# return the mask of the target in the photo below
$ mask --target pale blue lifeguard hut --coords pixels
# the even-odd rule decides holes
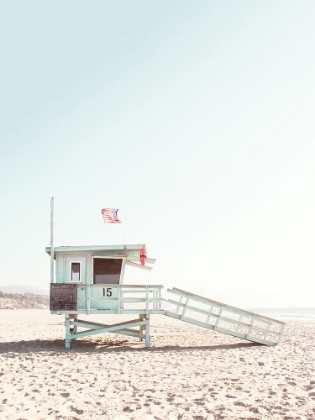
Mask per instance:
[[[66,348],[70,347],[72,339],[105,332],[113,332],[145,339],[146,346],[150,347],[149,319],[151,313],[165,313],[161,308],[161,285],[124,285],[125,266],[129,265],[139,269],[151,270],[156,260],[148,257],[145,266],[140,264],[140,251],[145,248],[145,244],[138,245],[108,245],[86,246],[64,246],[53,248],[54,258],[56,266],[54,281],[50,285],[50,309],[52,314],[65,314],[66,336]],[[97,324],[77,319],[79,315],[102,314],[138,314],[138,319],[115,325]],[[51,256],[52,248],[46,247],[46,252]],[[78,328],[87,329],[78,333]],[[130,328],[139,327],[138,331]]]

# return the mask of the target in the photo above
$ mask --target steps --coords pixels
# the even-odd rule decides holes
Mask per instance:
[[[274,319],[250,312],[199,296],[177,288],[168,289],[169,293],[175,295],[174,299],[168,299],[163,301],[167,303],[167,308],[172,307],[172,310],[165,310],[164,315],[174,318],[209,329],[250,341],[269,346],[274,346],[279,344],[284,331],[285,323]]]

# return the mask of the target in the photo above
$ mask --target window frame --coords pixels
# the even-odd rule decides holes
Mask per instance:
[[[72,283],[82,283],[82,263],[81,261],[77,261],[73,260],[74,261],[70,261],[69,270],[70,268],[69,278],[69,282]],[[72,280],[72,263],[79,264],[79,280]]]
[[[123,282],[125,266],[126,258],[125,256],[113,256],[105,255],[107,256],[101,255],[94,255],[90,258],[92,258],[91,265],[92,263],[92,271],[91,269],[92,275],[91,284],[95,284],[94,281],[94,260],[95,258],[108,259],[122,259],[122,266],[119,281],[119,283],[115,286],[119,286],[124,283]]]

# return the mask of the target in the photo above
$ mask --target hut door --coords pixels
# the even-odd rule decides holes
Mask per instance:
[[[122,266],[123,260],[122,258],[93,258],[93,284],[119,284],[122,270]]]

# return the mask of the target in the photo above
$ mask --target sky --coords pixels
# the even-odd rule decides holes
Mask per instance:
[[[146,244],[149,257],[158,258],[151,273],[127,267],[125,283],[162,284],[167,288],[177,287],[237,306],[254,307],[315,306],[311,289],[314,279],[315,226],[314,221],[315,141],[315,1],[267,0],[262,2],[223,0],[82,1],[24,2],[2,0],[0,17],[0,265],[0,285],[22,284],[48,289],[50,264],[45,248],[50,242],[50,198],[55,196],[55,245],[122,244]],[[117,208],[124,225],[103,224],[100,211],[105,207]]]

